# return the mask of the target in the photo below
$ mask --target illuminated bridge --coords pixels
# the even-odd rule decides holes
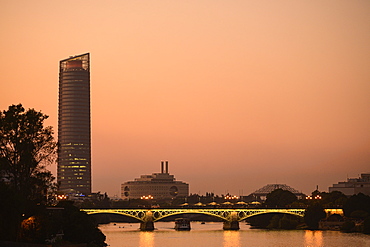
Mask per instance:
[[[143,230],[154,230],[154,222],[170,216],[186,214],[199,214],[208,215],[224,220],[223,230],[239,230],[239,222],[249,217],[255,216],[260,214],[275,213],[289,214],[303,217],[305,213],[305,209],[219,209],[221,208],[213,209],[204,209],[200,208],[194,209],[182,208],[184,209],[80,209],[88,214],[117,214],[131,217],[140,221],[141,222],[140,229]],[[338,214],[343,215],[342,209],[325,209],[328,216],[332,214]]]

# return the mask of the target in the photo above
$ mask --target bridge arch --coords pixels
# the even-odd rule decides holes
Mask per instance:
[[[241,221],[246,219],[250,217],[266,214],[285,214],[292,215],[300,217],[304,217],[305,211],[304,209],[293,210],[287,209],[260,209],[256,210],[250,210],[248,211],[242,210],[238,212],[238,221]]]
[[[133,209],[135,210],[116,209],[81,209],[81,211],[83,211],[87,213],[88,215],[99,214],[114,214],[126,216],[139,220],[140,222],[144,222],[145,220],[146,212],[149,210],[139,210]]]
[[[215,218],[220,219],[225,221],[226,220],[230,217],[231,211],[229,210],[215,210],[187,209],[181,210],[183,209],[170,210],[172,209],[163,209],[165,210],[155,209],[157,210],[152,210],[153,216],[153,220],[154,222],[159,221],[165,218],[177,215],[192,214],[206,215],[211,216]]]
[[[178,215],[187,214],[199,214],[208,215],[225,221],[229,221],[232,216],[234,220],[241,221],[247,218],[258,215],[264,214],[275,213],[279,213],[295,215],[300,217],[304,217],[305,209],[81,209],[88,214],[117,214],[126,216],[131,217],[140,221],[145,222],[149,220],[154,222],[158,221],[167,217]]]

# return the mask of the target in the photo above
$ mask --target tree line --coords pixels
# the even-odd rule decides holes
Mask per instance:
[[[316,190],[312,192],[311,196],[304,198],[298,199],[294,194],[287,190],[277,189],[268,194],[264,203],[268,207],[272,208],[276,207],[297,208],[306,208],[304,219],[290,215],[265,215],[253,217],[247,220],[253,225],[257,227],[273,229],[319,229],[319,223],[327,217],[324,208],[342,208],[344,213],[344,218],[342,219],[345,223],[341,225],[341,230],[347,232],[351,232],[355,231],[370,234],[370,197],[361,193],[348,197],[341,192],[335,191],[329,193]]]

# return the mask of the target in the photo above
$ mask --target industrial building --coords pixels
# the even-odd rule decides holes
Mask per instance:
[[[188,196],[189,192],[189,186],[187,183],[180,181],[176,181],[173,175],[169,174],[168,166],[168,162],[161,161],[161,173],[154,173],[151,175],[141,175],[140,178],[135,178],[134,181],[128,181],[122,184],[121,185],[121,199],[130,199],[147,198],[160,199],[180,197],[184,197]]]

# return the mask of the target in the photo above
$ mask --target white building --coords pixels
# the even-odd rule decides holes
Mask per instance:
[[[362,193],[366,195],[370,195],[370,173],[363,173],[360,178],[348,178],[346,182],[339,182],[331,187],[329,187],[329,192],[338,191],[339,191],[348,196],[354,195],[355,194]]]
[[[128,181],[122,184],[121,185],[121,199],[136,199],[140,198],[144,196],[151,196],[155,199],[159,199],[179,197],[184,197],[188,196],[189,192],[189,185],[181,181],[176,181],[174,175],[170,175],[168,171],[168,161],[165,162],[165,168],[164,163],[162,160],[161,165],[161,173],[154,173],[151,175],[141,175],[140,178],[135,178],[134,181]]]

